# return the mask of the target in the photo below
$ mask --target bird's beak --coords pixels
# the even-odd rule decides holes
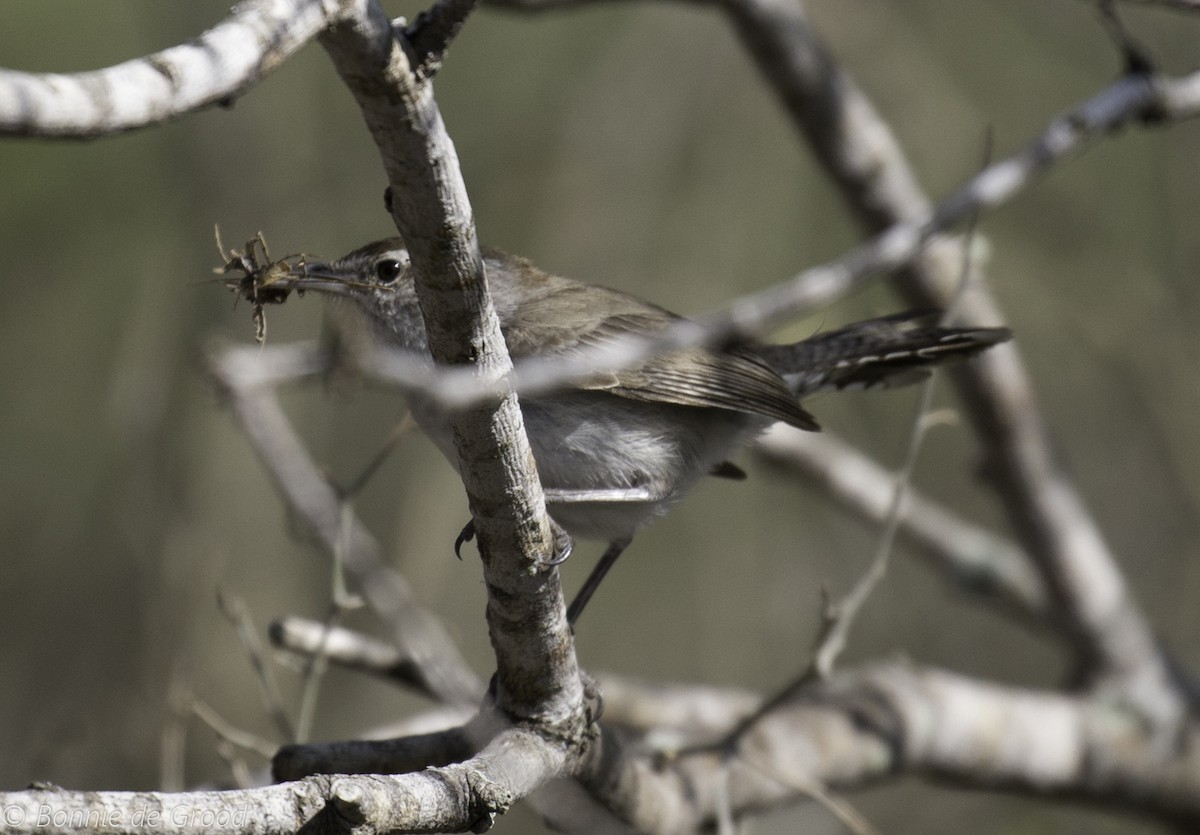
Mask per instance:
[[[364,282],[356,271],[338,262],[328,262],[302,255],[289,256],[281,260],[261,265],[255,260],[235,253],[222,271],[228,276],[224,282],[240,296],[260,308],[264,304],[284,303],[292,290],[302,293],[309,290],[336,296],[359,296],[373,288],[371,284]]]
[[[356,290],[367,286],[357,280],[354,272],[324,261],[302,258],[288,264],[288,270],[264,276],[260,286],[275,288],[282,290],[315,291],[335,295],[352,295]]]

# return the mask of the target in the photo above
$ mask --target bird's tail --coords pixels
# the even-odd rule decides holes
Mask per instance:
[[[926,377],[931,366],[967,357],[1011,338],[1011,331],[1001,327],[958,328],[938,326],[938,311],[912,311],[856,323],[835,331],[820,334],[792,344],[756,346],[755,352],[778,372],[799,397],[824,389],[866,388],[904,385]]]

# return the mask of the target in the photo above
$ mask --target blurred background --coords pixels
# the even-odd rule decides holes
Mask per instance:
[[[217,605],[218,590],[244,598],[260,630],[283,613],[322,618],[330,601],[330,561],[292,525],[248,445],[203,375],[203,353],[215,342],[252,342],[251,310],[211,280],[214,222],[232,246],[263,230],[274,252],[334,256],[393,231],[380,199],[386,180],[355,106],[318,46],[311,45],[228,110],[213,109],[134,135],[83,143],[0,140],[0,729],[0,788],[46,779],[73,788],[148,789],[160,785],[160,749],[172,681],[185,685],[233,724],[272,736],[249,663]],[[701,312],[839,255],[859,239],[840,203],[718,12],[684,5],[623,2],[531,17],[483,9],[467,25],[437,81],[438,99],[462,162],[482,241],[525,255],[550,270],[630,290],[680,312]],[[1200,123],[1125,132],[1064,166],[984,221],[991,283],[1015,329],[1062,453],[1162,639],[1192,671],[1200,670],[1200,282]],[[843,593],[867,564],[876,533],[794,479],[745,455],[748,483],[713,482],[641,536],[592,604],[578,634],[583,663],[590,669],[770,690],[803,664],[816,623],[820,586]],[[1019,147],[1057,112],[1116,78],[1121,64],[1088,3],[1077,0],[820,0],[806,4],[812,20],[891,122],[931,194],[941,196],[974,171],[990,127],[998,156]],[[460,484],[426,440],[407,437],[355,503],[394,563],[446,622],[481,675],[491,670],[478,562],[454,560],[450,546],[468,515]],[[997,681],[1051,687],[1066,673],[1060,649],[972,605],[902,553],[855,629],[846,662],[902,656]],[[181,42],[222,19],[222,2],[0,4],[0,66],[31,71],[77,71],[105,66]],[[1154,832],[1144,821],[903,780],[852,795],[857,808],[888,833],[1003,833]],[[287,392],[285,403],[323,467],[344,484],[375,455],[404,409],[399,396],[367,387],[310,385]],[[915,392],[825,396],[808,404],[826,428],[851,438],[890,466],[900,460]],[[997,504],[975,478],[979,454],[966,427],[939,429],[928,440],[915,483],[973,519],[1003,529]],[[325,682],[314,733],[319,740],[355,735],[423,706],[376,682],[333,670]],[[1200,66],[1200,20],[1153,10],[1129,11],[1130,28],[1168,71]],[[896,309],[897,299],[883,283],[794,328],[793,335]],[[271,343],[316,337],[321,303],[311,298],[267,310]],[[192,785],[228,779],[210,730],[190,723],[185,778]],[[750,832],[842,832],[827,812],[811,803],[752,824]],[[585,543],[563,570],[568,590],[577,586],[601,548]],[[497,831],[528,831],[536,817],[518,809]],[[289,710],[300,701],[296,675],[278,670]],[[385,634],[368,611],[350,625]],[[414,17],[420,6],[389,2],[388,12]]]

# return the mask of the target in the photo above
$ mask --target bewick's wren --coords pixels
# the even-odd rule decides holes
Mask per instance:
[[[895,375],[905,376],[945,359],[967,356],[1010,337],[1004,328],[945,328],[928,324],[929,314],[903,314],[864,322],[788,345],[745,344],[725,349],[689,348],[650,358],[633,368],[597,374],[560,392],[521,398],[522,412],[551,518],[571,536],[608,541],[609,548],[568,611],[573,623],[609,567],[645,522],[668,511],[705,474],[741,475],[725,458],[776,420],[813,431],[818,425],[797,399],[820,388],[878,384]],[[680,317],[622,292],[547,274],[525,260],[490,248],[483,251],[488,286],[512,359],[561,355],[635,334],[664,332]],[[310,289],[353,299],[382,343],[427,355],[428,344],[407,253],[398,237],[369,244],[333,262],[301,261],[282,280],[277,269],[271,278],[273,290]],[[407,397],[415,420],[454,465],[458,460],[444,413],[427,397],[411,391]]]

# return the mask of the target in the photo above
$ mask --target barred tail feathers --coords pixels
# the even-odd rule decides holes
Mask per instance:
[[[937,326],[938,311],[912,311],[856,323],[791,344],[758,346],[755,352],[778,372],[799,397],[824,389],[866,388],[904,385],[925,378],[932,366],[968,357],[1011,338],[1011,331],[1001,327],[956,328]]]

